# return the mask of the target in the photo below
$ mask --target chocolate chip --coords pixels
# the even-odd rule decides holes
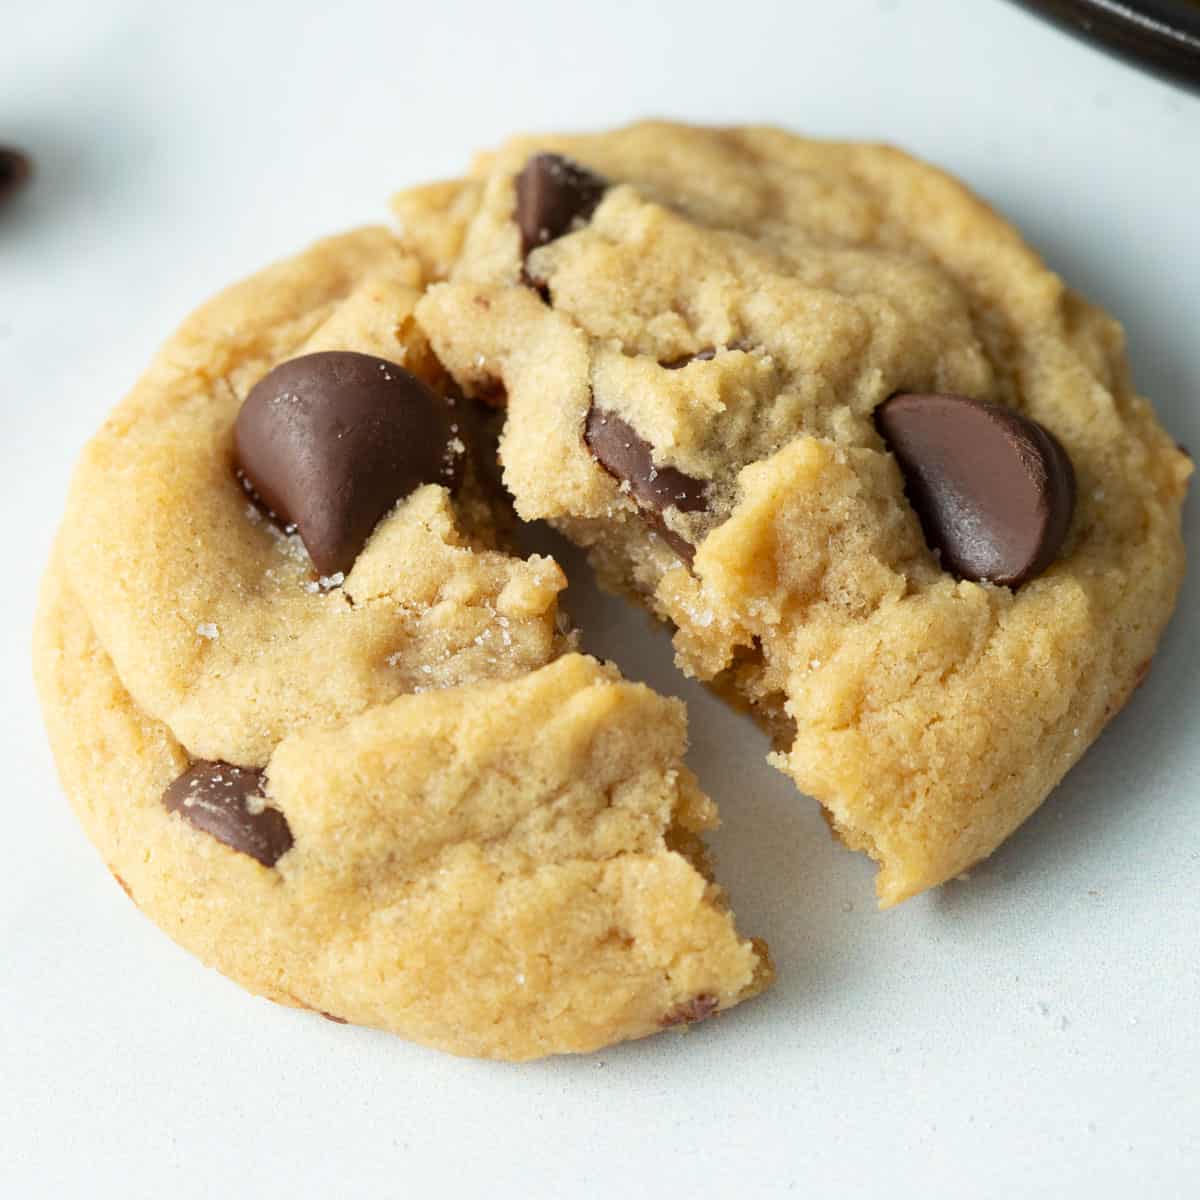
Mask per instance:
[[[0,146],[0,201],[6,199],[32,176],[32,162],[27,155],[15,149]]]
[[[516,218],[521,237],[521,257],[568,232],[576,221],[585,221],[592,215],[608,186],[607,181],[574,161],[557,154],[542,153],[532,156],[516,178]]]
[[[939,551],[943,567],[961,578],[1016,587],[1044,570],[1058,553],[1070,525],[1075,497],[1075,479],[1072,463],[1058,440],[1043,426],[1004,406],[950,394],[897,394],[878,408],[875,416],[877,428],[903,470],[908,497],[920,519],[928,543]]]
[[[669,1027],[681,1024],[689,1024],[704,1020],[710,1016],[717,1010],[719,1001],[714,995],[702,993],[676,1006],[660,1019],[660,1026]]]
[[[703,511],[707,506],[707,484],[669,466],[655,466],[651,446],[635,432],[629,424],[615,414],[593,406],[588,411],[585,430],[585,439],[593,454],[606,470],[620,480],[628,482],[633,496],[643,506],[659,512],[674,506],[684,512]]]
[[[248,855],[267,867],[273,866],[294,843],[286,818],[278,809],[251,803],[252,798],[262,798],[262,772],[217,761],[199,760],[173,782],[163,794],[163,802],[168,811],[178,813],[194,827],[207,833],[232,849]]]
[[[475,385],[473,399],[491,410],[504,409],[507,404],[507,390],[502,380],[497,378],[486,378]]]
[[[348,573],[378,522],[398,501],[426,482],[456,487],[461,474],[462,445],[452,404],[396,363],[360,353],[334,351],[306,355],[287,361],[267,374],[250,391],[237,418],[235,437],[238,466],[263,503],[285,524],[294,524],[320,574]]]
[[[694,557],[694,548],[682,537],[668,528],[661,515],[666,508],[673,507],[685,512],[705,511],[707,504],[707,484],[669,466],[655,466],[651,446],[623,419],[592,404],[587,415],[584,434],[587,445],[601,466],[618,480],[625,482],[647,521],[679,556],[690,564]]]
[[[335,1023],[342,1025],[345,1025],[349,1023],[347,1019],[339,1017],[323,1010],[317,1010],[320,1016],[329,1021]]]

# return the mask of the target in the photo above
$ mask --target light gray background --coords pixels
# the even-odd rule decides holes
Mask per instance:
[[[38,182],[0,221],[0,465],[6,583],[0,594],[4,785],[0,869],[0,1196],[774,1196],[1195,1196],[1200,1169],[1200,1015],[1196,883],[1200,862],[1196,583],[1194,573],[1148,683],[1044,809],[974,877],[880,916],[873,909],[870,865],[833,845],[814,806],[762,763],[763,739],[671,668],[667,637],[591,591],[577,569],[569,600],[599,652],[691,704],[694,766],[724,807],[716,848],[744,928],[771,940],[779,982],[765,998],[696,1030],[583,1058],[516,1067],[461,1061],[253,999],[179,950],[126,902],[73,821],[56,783],[29,681],[28,647],[35,588],[77,449],[179,319],[211,291],[326,232],[380,216],[392,188],[460,170],[471,152],[516,129],[597,127],[652,113],[724,122],[768,120],[820,135],[891,139],[951,168],[1010,214],[1067,278],[1126,320],[1137,379],[1180,441],[1200,447],[1200,100],[1111,62],[997,0],[835,0],[829,3],[465,3],[299,4],[3,3],[0,24],[0,141],[25,145],[38,157]]]

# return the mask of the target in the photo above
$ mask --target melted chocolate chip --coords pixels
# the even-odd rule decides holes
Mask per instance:
[[[717,1011],[719,1001],[714,995],[702,993],[674,1007],[660,1021],[660,1026],[667,1027],[683,1024],[689,1024],[704,1020]]]
[[[32,176],[32,162],[28,156],[16,149],[0,146],[0,201],[6,199]]]
[[[340,351],[306,355],[287,361],[267,374],[250,390],[237,419],[235,434],[237,464],[259,498],[285,526],[294,524],[320,574],[348,573],[379,520],[401,499],[424,483],[441,483],[452,488],[460,481],[462,443],[452,405],[404,368],[379,357]]]
[[[690,565],[694,558],[695,548],[667,526],[661,515],[666,508],[673,507],[685,512],[705,511],[707,504],[707,484],[669,466],[655,466],[651,446],[635,432],[629,424],[614,414],[592,404],[587,416],[584,434],[587,445],[601,466],[617,479],[628,484],[630,492],[642,510],[644,518],[676,553]]]
[[[950,394],[897,394],[878,408],[875,417],[879,432],[898,461],[905,478],[907,494],[921,522],[928,544],[939,551],[943,567],[961,578],[1016,587],[1043,571],[1055,559],[1069,528],[1075,499],[1075,478],[1071,461],[1057,439],[1041,425],[1001,405]]]
[[[173,782],[163,794],[163,802],[168,811],[178,813],[194,827],[209,834],[231,849],[248,855],[267,867],[272,867],[294,843],[286,818],[278,809],[250,803],[252,799],[262,797],[262,772],[217,761],[199,760]]]
[[[669,466],[655,466],[651,446],[635,432],[629,424],[619,417],[594,405],[589,409],[585,429],[585,439],[593,454],[606,470],[620,480],[628,482],[633,496],[643,506],[659,513],[670,506],[685,512],[703,511],[707,506],[707,484]]]
[[[475,385],[473,400],[492,410],[503,409],[507,406],[507,390],[502,380],[494,378],[489,378]]]
[[[516,218],[521,237],[521,257],[570,231],[576,221],[586,221],[596,209],[608,186],[607,181],[579,164],[558,154],[543,153],[532,156],[516,178]]]

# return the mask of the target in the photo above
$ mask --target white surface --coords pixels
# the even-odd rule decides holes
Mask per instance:
[[[393,187],[457,171],[472,151],[516,129],[602,126],[651,112],[720,121],[769,120],[818,134],[892,139],[950,167],[1014,217],[1061,272],[1127,321],[1136,376],[1181,442],[1200,447],[1200,101],[1081,47],[999,0],[844,0],[823,4],[402,4],[254,6],[83,1],[4,6],[0,44],[0,141],[26,146],[38,157],[38,183],[0,221],[0,457],[7,584],[2,595],[4,818],[0,855],[0,1196],[702,1196],[843,1195],[1027,1197],[1194,1196],[1200,1169],[1200,980],[1196,886],[1200,857],[1196,582],[1194,572],[1149,682],[1045,808],[975,876],[881,916],[873,911],[869,864],[833,845],[814,806],[764,765],[756,732],[673,672],[666,637],[577,582],[569,602],[592,631],[591,646],[691,704],[694,764],[726,815],[715,844],[744,929],[768,937],[778,962],[779,984],[763,999],[698,1029],[586,1058],[515,1067],[458,1060],[254,1000],[177,948],[127,903],[72,820],[53,775],[29,681],[28,645],[35,587],[76,450],[173,326],[209,292],[325,232],[379,216]]]

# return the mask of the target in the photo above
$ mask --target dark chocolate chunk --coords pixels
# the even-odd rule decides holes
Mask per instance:
[[[614,414],[593,406],[588,411],[585,429],[585,439],[592,453],[605,469],[617,479],[628,482],[632,494],[640,505],[660,513],[669,506],[685,512],[704,511],[707,506],[707,484],[673,467],[654,465],[651,445],[640,437],[627,422]]]
[[[601,466],[620,481],[626,482],[646,521],[690,567],[696,551],[689,542],[667,526],[661,514],[667,507],[674,507],[686,512],[703,511],[707,506],[707,484],[669,466],[655,466],[651,446],[635,432],[629,424],[614,414],[598,408],[593,403],[588,412],[584,434],[587,445]]]
[[[28,156],[16,149],[0,146],[0,201],[6,199],[10,193],[14,192],[32,176],[32,163]]]
[[[577,220],[585,221],[592,215],[608,186],[607,181],[579,164],[558,154],[543,153],[532,156],[516,178],[516,218],[521,237],[522,258],[533,249],[556,239],[569,231]]]
[[[263,797],[261,771],[217,761],[198,760],[173,782],[163,794],[163,803],[169,811],[178,813],[194,827],[207,833],[232,849],[248,855],[267,867],[272,867],[294,844],[287,820],[280,811],[261,803],[251,804],[252,799]]]
[[[704,1020],[710,1016],[717,1010],[719,1002],[716,996],[702,992],[687,1001],[676,1006],[660,1019],[660,1026],[667,1027],[683,1024],[689,1024]]]
[[[460,481],[462,445],[453,406],[407,370],[387,360],[359,353],[335,351],[306,355],[285,362],[267,374],[250,390],[237,419],[235,434],[237,464],[263,504],[285,525],[295,525],[318,571],[325,576],[349,572],[377,523],[396,503],[424,483],[441,483],[452,488]]]
[[[957,395],[901,393],[889,399],[875,411],[876,427],[899,463],[905,478],[907,494],[919,518],[929,545],[939,551],[943,567],[964,580],[984,580],[1015,587],[1040,573],[1053,561],[1067,534],[1074,508],[1075,480],[1072,463],[1058,440],[1041,425],[1006,407]]]

